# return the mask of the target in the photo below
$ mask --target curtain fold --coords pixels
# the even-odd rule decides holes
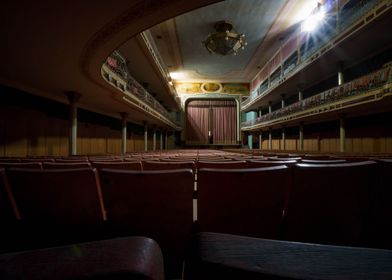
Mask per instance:
[[[208,131],[210,130],[212,133],[213,144],[236,144],[236,104],[235,100],[194,100],[189,102],[187,106],[186,140],[188,144],[208,144]],[[209,110],[212,110],[212,114],[208,114]]]

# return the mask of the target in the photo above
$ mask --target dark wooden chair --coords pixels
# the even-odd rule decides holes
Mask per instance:
[[[376,173],[376,163],[372,161],[365,162],[332,164],[298,164],[294,166],[293,171],[294,180],[289,200],[287,212],[285,232],[285,238],[291,240],[315,243],[358,246],[363,245],[364,229],[366,218],[369,208],[369,199],[368,195]]]
[[[249,169],[200,169],[198,177],[198,222],[201,231],[211,231],[269,238],[278,238],[289,189],[290,181],[290,171],[288,167],[281,165],[280,166]]]
[[[85,168],[91,168],[91,164],[88,162],[87,161],[83,162],[71,162],[67,161],[69,162],[43,162],[43,168],[46,169],[66,169]]]
[[[184,258],[186,249],[190,240],[193,226],[193,174],[191,169],[148,171],[131,171],[107,169],[101,169],[100,174],[104,199],[112,235],[118,236],[133,235],[140,235],[152,238],[158,242],[162,248],[168,275],[172,277],[179,277],[181,273],[182,262]]]
[[[195,238],[190,256],[185,263],[185,280],[194,279],[236,279],[259,280],[263,279],[274,280],[304,279],[323,280],[333,280],[348,279],[365,280],[369,279],[376,280],[387,280],[392,279],[392,251],[365,248],[325,245],[254,238],[225,234],[204,232],[198,234]]]
[[[37,161],[38,162],[0,162],[0,168],[6,168],[4,169],[13,168],[20,168],[37,169],[41,169],[43,168],[42,163]]]
[[[111,279],[122,280],[135,279],[164,280],[164,268],[162,254],[159,246],[154,240],[144,237],[127,237],[76,244],[65,246],[0,255],[0,279],[14,280],[25,279],[42,279],[53,280],[86,279],[90,280],[94,279],[98,280]]]
[[[24,242],[27,248],[43,247],[102,238],[102,229],[106,216],[103,204],[102,196],[97,174],[96,169],[39,170],[25,169],[15,169],[17,168],[6,171],[10,186],[14,196],[16,205],[20,215],[23,231],[19,237],[21,245]]]
[[[142,166],[140,161],[130,162],[125,161],[121,162],[117,162],[105,161],[103,162],[92,162],[92,166],[98,169],[99,170],[105,168],[114,169],[131,170],[135,170],[139,171],[142,170]]]

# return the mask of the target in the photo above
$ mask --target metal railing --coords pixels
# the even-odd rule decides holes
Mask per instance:
[[[280,79],[270,83],[266,86],[260,87],[256,90],[257,94],[254,94],[241,103],[241,107],[245,107],[256,99],[266,95],[276,86],[281,79],[285,78],[300,66],[307,61],[307,59],[317,52],[325,46],[332,40],[352,25],[359,19],[380,3],[383,0],[361,0],[356,3],[355,6],[351,7],[348,11],[342,11],[340,15],[338,16],[339,20],[339,26],[328,26],[323,36],[318,36],[317,41],[313,41],[311,46],[306,46],[299,54],[299,59],[298,63],[290,64],[289,69],[285,68],[282,72]],[[294,51],[298,53],[298,50]]]
[[[118,85],[116,84],[120,89],[129,94],[131,94],[139,100],[153,109],[158,112],[166,118],[177,125],[175,118],[151,95],[148,91],[135,80],[130,74],[127,67],[127,62],[125,58],[118,51],[114,51],[107,59],[104,64],[108,69],[114,73],[124,81]],[[113,82],[112,78],[109,73],[107,78],[109,82]]]
[[[392,63],[388,63],[386,66],[374,72],[352,81],[325,91],[282,108],[252,120],[242,123],[243,128],[270,121],[289,116],[309,109],[343,100],[355,96],[357,96],[382,87],[387,84],[392,82]]]

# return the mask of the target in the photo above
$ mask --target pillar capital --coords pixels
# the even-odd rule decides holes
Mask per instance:
[[[65,92],[65,94],[67,97],[70,104],[74,104],[78,102],[81,96],[82,95],[74,91],[67,91],[69,92]]]
[[[121,112],[119,113],[122,119],[126,119],[127,118],[129,114],[125,112]]]

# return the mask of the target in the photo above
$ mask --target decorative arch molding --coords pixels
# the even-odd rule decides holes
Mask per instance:
[[[81,53],[79,61],[79,66],[83,74],[91,81],[97,84],[104,85],[104,82],[101,76],[101,67],[106,58],[119,46],[125,42],[130,38],[147,29],[152,26],[171,18],[192,10],[211,4],[222,1],[223,0],[198,0],[194,1],[172,0],[135,0],[130,7],[119,16],[104,26],[91,37],[85,46]]]

